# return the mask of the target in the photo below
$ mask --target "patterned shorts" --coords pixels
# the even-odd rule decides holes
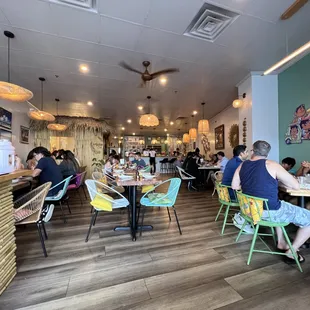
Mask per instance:
[[[269,219],[268,211],[263,211],[263,213],[262,218],[266,220],[270,220],[273,222],[278,223],[282,222],[283,223],[292,223],[297,226],[302,227],[310,226],[310,211],[304,208],[299,207],[285,201],[281,201],[281,207],[277,210],[269,211],[270,217]]]

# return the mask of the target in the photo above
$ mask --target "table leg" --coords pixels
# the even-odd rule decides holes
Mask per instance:
[[[305,197],[303,196],[299,196],[298,199],[298,205],[303,208],[305,208]]]

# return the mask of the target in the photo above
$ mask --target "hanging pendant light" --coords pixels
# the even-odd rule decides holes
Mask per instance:
[[[48,124],[47,128],[50,130],[59,131],[64,131],[69,127],[66,125],[57,123],[57,120],[56,123],[52,123]],[[56,116],[58,116],[58,107],[59,99],[57,98],[55,99],[56,103]]]
[[[8,82],[0,81],[0,99],[9,100],[9,101],[18,102],[24,102],[29,100],[33,97],[33,93],[30,91],[18,85],[10,83],[10,40],[14,38],[15,36],[12,32],[8,31],[4,31],[4,35],[8,38]]]
[[[190,143],[190,137],[188,133],[184,133],[186,134],[183,134],[183,139],[182,139],[184,144]],[[187,125],[187,123],[184,124]]]
[[[193,120],[192,122],[192,127],[189,131],[189,134],[190,140],[196,140],[197,136],[197,129],[193,127]],[[194,116],[193,114],[192,117],[192,121],[194,117]]]
[[[47,122],[55,121],[55,117],[51,114],[47,112],[43,111],[43,84],[45,80],[45,78],[41,77],[39,79],[41,82],[41,110],[40,110],[36,108],[32,105],[35,109],[31,109],[28,113],[28,116],[32,119],[42,121],[49,121]]]
[[[209,121],[205,119],[204,118],[204,107],[205,103],[203,103],[205,102],[201,103],[203,112],[203,119],[201,120],[199,120],[198,125],[198,133],[201,134],[208,134],[210,129],[209,128]]]
[[[159,125],[159,121],[156,115],[150,113],[150,102],[151,96],[147,96],[149,109],[149,113],[147,114],[145,114],[140,117],[139,124],[142,126],[150,127],[157,126]]]
[[[238,96],[239,98],[234,100],[232,104],[234,108],[241,108],[243,105],[244,101],[241,99],[240,98],[241,96],[244,100],[246,97],[246,93],[242,93],[244,94]]]

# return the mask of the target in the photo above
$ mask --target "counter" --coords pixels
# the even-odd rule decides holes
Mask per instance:
[[[156,172],[160,172],[160,161],[164,159],[165,158],[171,159],[173,157],[169,156],[166,156],[156,155]],[[141,160],[142,159],[145,161],[146,165],[149,165],[149,159],[151,159],[147,156],[141,156]],[[129,160],[132,161],[136,158],[133,157],[129,157]]]
[[[16,274],[16,257],[15,253],[16,249],[15,238],[14,234],[15,230],[15,224],[13,216],[13,209],[12,180],[18,178],[22,176],[32,176],[32,170],[19,170],[8,174],[0,175],[0,296],[6,288],[14,278]]]

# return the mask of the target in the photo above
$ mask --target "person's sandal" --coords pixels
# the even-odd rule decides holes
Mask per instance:
[[[287,256],[284,257],[284,262],[288,264],[296,264],[296,262],[294,258],[291,258]],[[299,263],[301,264],[305,262],[305,258],[298,252],[296,252],[298,259]]]

